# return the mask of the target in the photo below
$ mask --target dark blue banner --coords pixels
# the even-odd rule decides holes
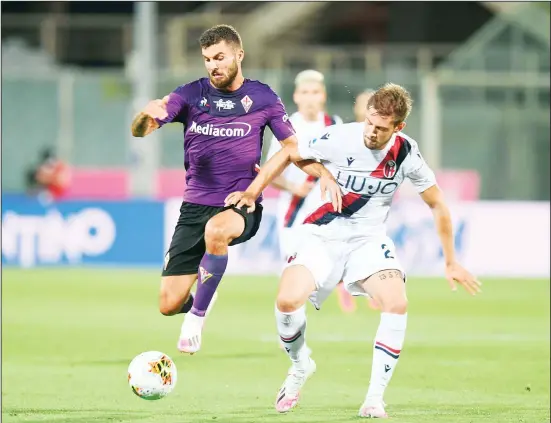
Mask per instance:
[[[153,201],[99,202],[69,201],[51,205],[43,205],[36,199],[7,195],[2,197],[2,264],[29,267],[43,265],[99,265],[162,266],[164,250],[164,203]]]

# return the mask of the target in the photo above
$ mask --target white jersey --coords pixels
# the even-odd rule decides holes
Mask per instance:
[[[365,146],[363,138],[364,123],[350,123],[331,127],[321,132],[319,136],[308,141],[299,138],[299,154],[304,159],[316,159],[323,163],[333,175],[341,187],[343,193],[341,214],[334,212],[331,202],[326,202],[307,217],[303,223],[319,226],[325,233],[329,232],[338,238],[348,237],[349,239],[374,234],[380,235],[386,233],[385,224],[394,195],[399,187],[406,178],[410,180],[418,192],[422,192],[436,184],[435,176],[420,154],[417,142],[400,132],[394,135],[383,150],[370,150]]]
[[[289,192],[282,190],[278,199],[277,218],[278,228],[289,228],[301,224],[309,213],[316,209],[322,202],[319,186],[315,186],[306,198],[297,197]],[[307,142],[325,129],[324,128],[333,124],[341,124],[344,122],[337,116],[329,116],[322,112],[316,121],[306,121],[300,113],[296,112],[290,116],[290,120],[296,132],[297,138]],[[314,178],[308,175],[296,166],[290,164],[281,175],[289,182],[299,185],[309,181],[315,182]],[[281,145],[277,139],[273,138],[271,141],[267,157],[268,160],[281,149]]]

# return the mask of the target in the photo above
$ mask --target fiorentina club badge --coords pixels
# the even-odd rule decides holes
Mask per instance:
[[[384,177],[389,179],[393,178],[396,172],[396,162],[393,160],[389,160],[385,165],[383,171],[383,173]]]
[[[200,280],[202,284],[203,283],[207,280],[212,277],[212,274],[207,271],[206,269],[201,266],[199,266],[200,276],[201,276]]]
[[[246,113],[249,111],[253,103],[253,102],[247,94],[246,96],[241,99],[241,103]]]

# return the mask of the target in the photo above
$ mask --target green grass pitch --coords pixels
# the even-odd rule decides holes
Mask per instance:
[[[364,299],[358,299],[358,310],[349,316],[341,313],[333,295],[319,312],[308,306],[308,339],[319,369],[305,387],[299,407],[288,415],[278,415],[273,408],[274,398],[290,364],[278,345],[273,311],[277,280],[273,277],[227,277],[221,285],[220,297],[205,327],[202,351],[193,356],[180,356],[175,349],[182,316],[164,317],[157,312],[158,272],[138,270],[26,270],[4,269],[2,283],[2,422],[50,422],[63,423],[114,422],[166,423],[233,422],[339,423],[360,421],[355,417],[367,389],[370,373],[372,340],[378,324],[379,314],[367,308]],[[483,294],[473,299],[461,291],[452,294],[444,279],[414,279],[408,280],[409,316],[407,339],[395,374],[386,395],[387,409],[394,423],[509,423],[539,423],[550,422],[549,376],[550,366],[549,280],[484,279]],[[145,350],[161,350],[175,359],[180,375],[175,391],[162,401],[148,402],[135,397],[127,383],[127,367],[132,357]]]

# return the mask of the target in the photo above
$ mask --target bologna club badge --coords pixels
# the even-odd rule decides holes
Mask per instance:
[[[383,170],[383,174],[385,178],[389,179],[393,178],[396,172],[396,162],[393,160],[389,160],[385,165]]]

